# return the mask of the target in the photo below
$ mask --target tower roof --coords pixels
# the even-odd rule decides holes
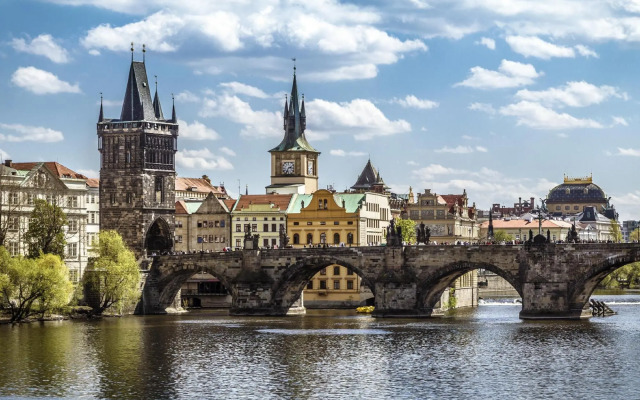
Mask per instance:
[[[132,61],[127,85],[122,108],[120,121],[154,121],[159,119],[156,115],[154,108],[154,103],[151,98],[145,63],[141,62]]]
[[[351,188],[355,190],[369,190],[375,185],[382,185],[385,190],[389,188],[384,182],[379,173],[372,164],[370,158],[367,163],[358,178],[356,182]]]
[[[297,83],[294,67],[293,82],[289,101],[288,110],[285,103],[284,126],[285,134],[283,139],[279,145],[269,151],[305,151],[319,153],[307,142],[304,132],[306,125],[306,118],[304,114],[304,101],[302,102],[302,111],[299,103]]]

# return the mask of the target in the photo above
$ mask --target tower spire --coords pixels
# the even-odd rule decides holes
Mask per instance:
[[[156,118],[160,120],[164,119],[162,109],[161,107],[157,89],[158,85],[157,79],[157,75],[154,75],[155,81],[155,94],[154,98],[153,103],[154,114]]]
[[[172,92],[172,117],[171,122],[173,123],[177,123],[177,120],[175,108],[175,102],[174,95]]]
[[[100,107],[99,118],[98,122],[102,122],[104,120],[103,107],[103,95],[101,91],[100,94]]]

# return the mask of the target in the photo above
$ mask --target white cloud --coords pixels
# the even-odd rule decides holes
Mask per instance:
[[[20,67],[14,72],[11,79],[12,83],[27,90],[39,95],[46,94],[65,93],[63,92],[74,93],[79,93],[81,92],[78,84],[73,85],[67,82],[61,80],[55,75],[49,72],[30,66],[28,67]]]
[[[613,116],[612,117],[613,121],[612,125],[614,126],[617,125],[628,126],[628,122],[623,117]]]
[[[455,86],[464,86],[481,89],[488,89],[509,88],[523,86],[532,84],[536,78],[540,77],[544,73],[536,71],[534,66],[530,64],[524,64],[503,59],[497,71],[488,70],[478,66],[471,68],[471,76],[465,80],[454,85]]]
[[[340,149],[330,149],[330,154],[334,156],[345,157],[349,157],[356,156],[354,157],[361,156],[365,156],[368,154],[364,152],[351,151],[347,151]]]
[[[357,65],[344,66],[322,71],[310,73],[306,75],[309,80],[316,81],[334,81],[347,80],[368,79],[376,77],[379,69],[373,64],[355,64]]]
[[[260,89],[253,86],[248,85],[238,82],[228,82],[224,83],[221,83],[220,86],[227,89],[231,92],[235,94],[243,94],[249,96],[263,99],[271,97]]]
[[[599,104],[611,97],[617,97],[625,100],[628,98],[627,94],[614,87],[604,85],[599,87],[584,81],[572,81],[561,87],[552,88],[542,91],[532,91],[525,89],[520,90],[516,93],[516,97],[523,100],[537,102],[550,106],[556,106],[585,107],[595,104]]]
[[[569,135],[565,133],[558,133],[556,136],[560,138],[565,139],[569,137]]]
[[[190,169],[207,170],[232,170],[234,167],[225,157],[213,154],[207,147],[199,150],[179,150],[176,154],[175,158],[176,160],[176,164],[182,167]]]
[[[175,100],[181,103],[196,103],[200,101],[200,98],[196,95],[189,91],[184,91],[175,95]]]
[[[418,166],[419,164],[417,162],[410,160],[406,162],[408,163],[407,164],[411,166]]]
[[[11,43],[13,48],[17,51],[43,56],[55,63],[66,63],[70,61],[66,49],[57,44],[51,35],[47,34],[41,34],[35,38],[29,43],[24,39],[13,39]]]
[[[424,99],[420,99],[413,95],[408,95],[403,99],[394,98],[391,102],[399,104],[403,107],[408,108],[426,109],[430,109],[438,107],[440,103],[433,101]]]
[[[490,38],[483,37],[478,41],[475,43],[486,47],[491,50],[495,50],[496,47],[495,40]]]
[[[180,132],[180,137],[185,139],[198,140],[216,140],[220,138],[220,135],[214,130],[197,121],[190,124],[183,120],[178,120]]]
[[[253,110],[250,104],[242,100],[236,96],[224,93],[211,97],[206,97],[202,102],[202,107],[198,114],[202,117],[221,117],[242,125],[243,127],[240,132],[241,136],[262,138],[267,137],[281,137],[283,133],[282,130],[282,114],[278,112],[272,112],[264,110],[258,111]]]
[[[454,147],[450,147],[446,146],[440,149],[433,150],[435,151],[433,152],[440,153],[464,154],[476,152],[485,152],[489,151],[484,147],[480,146],[460,146]]]
[[[227,147],[222,147],[221,146],[220,151],[230,156],[236,156],[236,153],[232,150]]]
[[[95,49],[92,49],[88,51],[89,54],[93,56],[100,56],[101,54],[101,52]]]
[[[0,150],[0,160],[4,160],[11,159],[11,158],[10,154],[5,151],[1,149]]]
[[[599,55],[594,51],[586,46],[582,45],[576,45],[575,48],[577,52],[581,55],[585,57],[590,57],[599,58]]]
[[[523,125],[538,129],[554,130],[559,129],[586,128],[604,128],[601,124],[590,119],[579,119],[565,113],[559,113],[538,103],[526,101],[521,102],[502,107],[499,110],[502,115],[513,116],[517,118],[517,125]]]
[[[575,57],[575,53],[573,49],[569,47],[559,46],[545,41],[537,37],[533,36],[526,37],[524,36],[509,36],[505,39],[513,51],[527,57],[535,57],[547,60],[554,57],[573,58]]]
[[[0,140],[4,141],[13,142],[33,141],[46,143],[62,141],[65,138],[62,132],[48,128],[34,126],[30,126],[18,124],[8,124],[0,123]]]
[[[496,114],[497,112],[494,107],[490,104],[486,103],[480,103],[476,102],[471,104],[467,107],[471,110],[474,110],[483,112],[492,115]]]
[[[406,121],[401,119],[393,121],[388,119],[371,101],[363,99],[355,99],[349,102],[338,103],[317,99],[307,103],[307,115],[314,115],[313,122],[308,122],[314,131],[333,133],[342,133],[353,134],[356,140],[368,140],[375,137],[393,135],[411,131],[411,125]]]
[[[640,157],[640,149],[624,148],[618,148],[618,153],[614,155],[624,156],[627,156]]]

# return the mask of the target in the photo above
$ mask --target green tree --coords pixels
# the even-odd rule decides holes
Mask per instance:
[[[610,227],[609,231],[612,242],[619,243],[622,241],[623,237],[619,224],[616,220],[612,219],[610,221]]]
[[[635,228],[629,235],[629,241],[632,242],[640,242],[640,228]]]
[[[132,251],[127,248],[120,235],[114,230],[99,232],[97,247],[91,250],[98,254],[92,265],[86,272],[83,279],[85,284],[99,298],[98,307],[93,309],[96,314],[101,314],[114,305],[119,309],[134,304],[140,297],[139,288],[140,278],[139,267]]]
[[[60,258],[64,258],[66,241],[63,227],[67,224],[67,217],[60,207],[49,203],[41,199],[34,200],[34,208],[30,216],[30,221],[29,228],[25,235],[25,239],[28,244],[28,258],[38,258],[41,253],[58,255]]]
[[[403,242],[410,244],[416,244],[416,222],[412,220],[408,219],[404,219],[396,218],[395,223],[396,227],[401,227],[402,238]]]
[[[514,237],[503,230],[496,230],[494,233],[494,241],[499,242],[506,242],[513,241]]]
[[[4,247],[0,247],[0,302],[11,311],[11,322],[17,322],[38,314],[42,316],[61,308],[68,303],[74,286],[69,280],[67,267],[57,255],[49,254],[44,254],[37,258],[33,259],[18,257],[12,258]]]

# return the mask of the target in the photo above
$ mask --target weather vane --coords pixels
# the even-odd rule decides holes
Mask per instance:
[[[296,67],[296,58],[294,58],[296,57],[292,58],[292,60],[294,64],[294,73],[295,75]]]

